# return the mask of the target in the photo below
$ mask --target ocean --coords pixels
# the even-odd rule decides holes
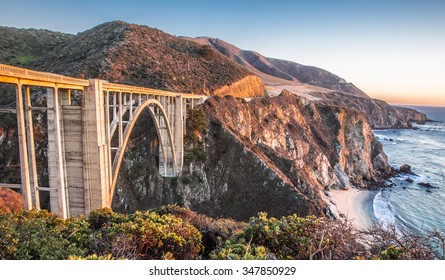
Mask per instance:
[[[398,229],[408,229],[420,234],[433,228],[445,232],[445,107],[406,106],[427,114],[428,118],[440,122],[430,122],[423,125],[413,124],[417,129],[408,129],[374,130],[374,134],[381,142],[392,166],[397,168],[405,164],[409,164],[416,175],[405,174],[389,179],[388,184],[395,184],[390,188],[385,188],[379,191],[374,198],[373,205],[373,214],[378,223],[389,224],[395,223]],[[419,185],[419,183],[430,183],[435,188],[429,188]]]

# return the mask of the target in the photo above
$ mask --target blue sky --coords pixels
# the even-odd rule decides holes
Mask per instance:
[[[318,66],[339,75],[355,84],[370,95],[397,103],[421,103],[435,105],[445,105],[445,0],[439,0],[371,1],[351,0],[324,1],[320,0],[290,1],[234,1],[230,0],[222,1],[139,1],[135,0],[119,1],[87,1],[83,0],[59,1],[46,0],[34,1],[17,0],[13,1],[0,0],[1,6],[0,26],[44,28],[69,33],[78,33],[106,21],[119,20],[155,27],[174,35],[218,37],[244,49],[255,50],[267,56],[285,59],[308,65]]]

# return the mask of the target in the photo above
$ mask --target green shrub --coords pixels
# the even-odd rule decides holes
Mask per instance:
[[[114,212],[109,208],[101,208],[99,209],[93,210],[89,215],[87,220],[92,230],[98,230],[107,225],[108,224],[117,223],[121,223],[127,221],[128,221],[128,216],[126,215],[119,214]]]
[[[229,219],[215,219],[195,212],[185,208],[180,207],[176,205],[168,205],[160,208],[157,212],[160,214],[171,214],[189,223],[199,230],[202,236],[202,244],[204,248],[201,255],[205,258],[209,257],[209,254],[222,242],[224,242],[235,235],[240,233],[245,226],[245,223],[239,222]]]
[[[258,246],[247,241],[242,238],[235,241],[227,240],[223,247],[221,247],[210,254],[210,258],[216,260],[261,260],[272,259],[274,258],[267,249],[263,246]]]
[[[349,224],[310,216],[302,218],[295,215],[284,217],[279,220],[275,218],[267,218],[267,213],[259,213],[257,217],[252,218],[241,234],[223,244],[211,254],[212,258],[218,258],[245,259],[246,257],[276,259],[275,258],[284,260],[289,259],[350,259],[360,254],[361,247],[356,241],[356,235],[353,229]],[[256,251],[261,249],[260,254]]]
[[[130,215],[118,214],[113,212],[109,209],[101,209],[91,212],[89,219],[92,228],[93,228],[92,253],[100,256],[110,254],[115,258],[140,259],[197,259],[201,250],[201,235],[198,230],[188,223],[179,218],[167,214],[163,215],[153,212],[137,212]]]
[[[71,256],[70,255],[69,260],[114,260],[113,256],[111,254],[102,256],[98,256],[95,254],[91,255],[89,255],[85,257],[79,256]]]
[[[186,185],[192,183],[192,179],[191,179],[190,175],[185,175],[183,174],[180,178],[181,183],[182,183]]]
[[[91,245],[93,238],[93,231],[90,226],[90,224],[85,217],[80,217],[78,218],[70,218],[65,221],[65,227],[62,231],[64,238],[68,240],[72,244],[79,248],[84,254],[88,254],[91,250]]]
[[[169,214],[161,215],[154,212],[137,212],[131,216],[132,222],[127,224],[123,224],[125,231],[132,234],[137,246],[140,259],[162,259],[167,255],[176,259],[196,259],[201,251],[201,235],[196,228],[181,219]]]
[[[205,112],[202,109],[199,108],[195,109],[188,109],[187,112],[186,131],[187,131],[186,135],[186,139],[185,139],[187,143],[194,142],[196,142],[204,131],[206,127],[207,123]]]
[[[0,255],[0,259],[40,260],[53,259],[65,259],[72,255],[79,254],[83,254],[83,251],[74,244],[70,243],[64,236],[63,231],[65,227],[65,222],[57,216],[46,211],[39,211],[34,210],[30,211],[24,211],[17,214],[3,214],[1,218],[0,235],[0,244],[1,248]]]
[[[215,52],[212,48],[211,46],[207,45],[202,45],[198,50],[198,54],[207,60],[210,60],[214,55],[215,57]]]
[[[400,247],[393,245],[392,245],[387,248],[387,249],[380,252],[380,257],[377,259],[386,260],[398,260],[402,254],[404,250]]]
[[[163,215],[153,212],[137,212],[131,215],[118,214],[106,208],[93,211],[87,219],[81,217],[64,220],[46,211],[25,211],[15,214],[0,213],[0,259],[103,259],[197,259],[201,250],[201,235],[195,227],[179,218],[168,214]]]

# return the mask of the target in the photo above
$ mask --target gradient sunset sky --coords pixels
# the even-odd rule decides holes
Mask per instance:
[[[348,0],[324,1],[320,0],[290,1],[234,1],[230,0],[220,1],[139,1],[135,0],[117,1],[87,1],[83,0],[59,1],[46,0],[32,1],[19,0],[11,1],[0,0],[0,25],[23,28],[41,28],[75,34],[107,21],[120,20],[157,28],[173,35],[217,37],[243,49],[254,50],[266,56],[284,59],[323,68],[336,74],[355,84],[369,95],[392,103],[405,104],[445,105],[445,0],[389,0],[357,1]]]

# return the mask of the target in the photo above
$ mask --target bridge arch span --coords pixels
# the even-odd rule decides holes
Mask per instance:
[[[169,168],[171,176],[175,176],[177,171],[175,169],[177,161],[172,131],[167,115],[161,103],[155,99],[147,99],[134,111],[132,120],[126,127],[123,136],[123,143],[118,149],[112,164],[112,182],[110,188],[110,203],[111,203],[114,193],[119,173],[126,147],[127,147],[129,139],[134,127],[142,112],[147,109],[155,125],[160,144],[160,169],[163,165],[165,175],[169,175]],[[160,170],[161,174],[163,170]]]

